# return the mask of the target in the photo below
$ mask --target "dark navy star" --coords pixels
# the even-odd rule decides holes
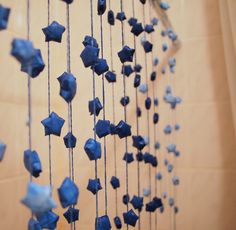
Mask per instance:
[[[106,215],[99,217],[96,218],[96,226],[95,230],[110,230],[111,228],[111,224],[108,216]]]
[[[65,27],[57,22],[55,21],[53,21],[49,26],[42,29],[42,30],[45,35],[45,40],[46,42],[53,41],[60,43],[61,43],[63,32],[64,34],[65,28]]]
[[[135,49],[133,49],[127,46],[124,46],[120,52],[118,52],[118,55],[120,59],[121,63],[130,62],[134,61],[133,60],[133,56],[135,52]]]
[[[68,223],[72,223],[78,221],[79,217],[79,210],[71,207],[69,207],[69,208],[63,215],[67,221]]]
[[[40,225],[42,228],[51,229],[56,229],[58,220],[59,220],[59,216],[53,212],[51,211],[49,211],[39,216],[37,216],[37,220],[39,221]]]
[[[139,218],[133,210],[132,209],[127,212],[123,213],[124,223],[128,225],[130,225],[134,227],[135,227],[136,223]]]
[[[97,194],[98,191],[102,189],[101,182],[100,184],[100,179],[89,179],[88,185],[87,186],[87,190],[93,193],[94,195]]]

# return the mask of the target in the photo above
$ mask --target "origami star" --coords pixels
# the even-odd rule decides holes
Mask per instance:
[[[78,198],[79,194],[79,190],[75,183],[68,177],[66,177],[62,183],[59,189],[58,190],[59,199],[61,204],[63,208],[65,208],[71,205],[76,205],[77,203]]]
[[[74,1],[72,0],[61,0],[63,1],[67,3],[68,4],[70,4]]]
[[[156,66],[159,64],[159,60],[156,56],[153,61],[153,65]]]
[[[160,208],[160,213],[164,213],[164,209],[165,211],[164,206],[163,206],[161,207]]]
[[[121,98],[120,102],[122,106],[127,106],[129,104],[130,100],[129,96],[125,96]]]
[[[5,7],[0,4],[0,30],[3,30],[7,28],[10,11],[10,8]]]
[[[168,154],[169,153],[174,153],[176,150],[176,145],[171,143],[172,144],[168,144],[167,147]]]
[[[153,167],[157,167],[158,163],[157,158],[156,156],[152,156],[151,163],[151,164]]]
[[[172,67],[176,66],[176,58],[172,57],[170,59],[169,57],[168,63],[170,67]]]
[[[146,145],[146,144],[143,137],[139,135],[137,136],[132,136],[133,142],[133,147],[137,148],[138,150],[142,150]]]
[[[175,130],[179,130],[180,129],[180,125],[179,124],[175,124],[175,128],[174,126]]]
[[[141,76],[138,74],[136,74],[134,80],[134,86],[135,88],[139,87],[139,86],[141,82]]]
[[[89,102],[88,108],[89,108],[90,115],[96,114],[94,115],[98,116],[100,112],[103,108],[103,107],[98,97],[97,96],[94,100],[90,101]]]
[[[105,13],[106,9],[106,0],[98,0],[97,3],[97,11],[98,15],[103,15]]]
[[[113,83],[116,82],[116,76],[115,72],[111,71],[108,71],[105,75],[106,78],[109,83]]]
[[[141,108],[139,107],[137,107],[136,112],[137,117],[141,117],[142,113]]]
[[[172,127],[170,125],[166,125],[166,127],[164,129],[164,133],[167,134],[171,134],[172,132]]]
[[[165,200],[168,196],[167,192],[163,192],[162,196]]]
[[[90,139],[87,140],[84,146],[84,149],[89,158],[90,161],[100,159],[101,157],[101,144],[95,140],[90,138]]]
[[[131,66],[132,65],[123,65],[121,73],[128,77],[134,72]]]
[[[154,105],[157,106],[159,105],[159,101],[157,97],[155,98],[154,99]]]
[[[163,173],[159,172],[157,173],[156,174],[156,179],[158,180],[162,180],[162,174]]]
[[[175,203],[174,198],[170,197],[168,201],[168,202],[171,207],[174,206]]]
[[[87,45],[84,49],[80,55],[81,58],[85,67],[89,67],[94,65],[98,61],[99,49],[99,48],[93,46]]]
[[[57,227],[57,223],[59,219],[59,216],[53,212],[51,211],[47,211],[49,212],[46,212],[39,216],[37,216],[37,220],[39,221],[41,227],[45,229],[45,228],[48,229],[55,229]]]
[[[121,229],[122,228],[122,224],[121,220],[117,215],[114,219],[114,223],[117,229]]]
[[[129,195],[127,194],[123,196],[122,199],[123,203],[126,205],[129,203],[130,199]]]
[[[151,104],[152,102],[150,97],[147,97],[145,101],[145,106],[148,111],[151,107]]]
[[[112,26],[115,25],[115,19],[114,12],[111,10],[109,10],[107,16],[108,23]]]
[[[173,165],[172,164],[168,164],[167,169],[170,174],[173,170]]]
[[[168,44],[164,42],[162,45],[162,51],[165,52],[168,50]]]
[[[146,152],[145,151],[144,156],[143,154],[145,164],[146,164],[150,163],[150,165],[152,161],[152,157],[153,157],[150,153]]]
[[[54,112],[52,112],[49,116],[49,117],[41,121],[45,129],[45,135],[49,135],[53,134],[57,136],[60,136],[62,127],[64,124],[64,119],[60,117]]]
[[[21,67],[21,71],[26,73],[33,78],[37,77],[40,73],[44,70],[45,66],[44,62],[42,58],[41,51],[39,49],[35,49],[35,51],[33,59],[27,63],[22,63]]]
[[[159,119],[159,114],[158,113],[154,113],[153,116],[153,123],[156,124],[158,123]]]
[[[111,228],[111,224],[108,216],[106,215],[99,217],[96,218],[96,224],[95,222],[96,227],[95,230],[110,230]]]
[[[143,199],[144,198],[140,197],[134,195],[131,201],[129,202],[133,205],[134,209],[138,209],[140,212],[142,210],[143,204]]]
[[[84,39],[83,44],[86,48],[86,46],[91,46],[97,48],[98,48],[98,44],[96,39],[93,37],[86,35]]]
[[[157,75],[156,71],[153,71],[150,76],[150,80],[153,81],[155,81],[157,76]]]
[[[140,0],[141,3],[144,4],[146,3],[146,0]]]
[[[123,160],[127,162],[128,164],[134,161],[133,153],[127,153],[127,151],[124,155]]]
[[[98,179],[89,179],[88,185],[87,186],[87,190],[93,193],[94,195],[97,194],[98,191],[102,189],[102,187],[100,183],[100,180]]]
[[[179,185],[180,181],[178,177],[176,176],[175,175],[172,179],[172,181],[175,186]]]
[[[142,69],[142,66],[140,64],[136,64],[133,69],[135,69],[133,70],[137,73],[140,73]]]
[[[179,211],[179,208],[176,206],[175,205],[174,210],[174,211],[176,215]]]
[[[164,37],[167,35],[167,32],[164,30],[161,31],[161,36]]]
[[[131,136],[131,126],[122,120],[121,120],[116,127],[116,130],[119,137],[121,139],[125,137]]]
[[[166,167],[169,163],[167,159],[164,159],[164,164]]]
[[[7,147],[5,143],[4,145],[4,143],[0,141],[0,161],[2,161],[5,154],[6,148]]]
[[[178,157],[180,156],[180,151],[176,150],[174,154],[177,158]]]
[[[65,146],[67,147],[65,148],[75,148],[77,140],[75,136],[70,132],[68,132],[66,136],[63,138]]]
[[[78,221],[79,219],[79,209],[76,209],[72,207],[69,207],[69,208],[63,215],[67,221],[68,223],[72,223]]]
[[[24,65],[30,62],[34,58],[35,54],[35,50],[31,41],[26,40],[22,39],[14,39],[12,42],[12,44],[11,55],[15,57],[23,66],[24,63]]]
[[[111,130],[110,134],[113,135],[114,135],[118,134],[116,128],[116,126],[115,125],[111,123],[110,126],[110,130]]]
[[[153,25],[151,24],[149,24],[145,26],[145,32],[149,33],[149,34],[155,31]]]
[[[147,146],[149,143],[149,136],[143,136],[144,140]]]
[[[148,89],[148,85],[146,84],[141,84],[139,87],[139,91],[144,94],[147,93]]]
[[[126,20],[126,17],[125,12],[121,12],[117,13],[116,19],[122,22],[122,21]]]
[[[114,176],[113,175],[110,181],[111,185],[112,185],[113,189],[116,189],[120,187],[120,182],[118,178]]]
[[[107,63],[106,59],[98,59],[97,62],[90,68],[94,69],[95,73],[100,76],[102,74],[103,74],[109,70],[109,67]]]
[[[146,40],[142,42],[142,45],[144,49],[145,53],[147,53],[152,52],[153,46],[153,44]]]
[[[138,152],[136,155],[136,160],[139,162],[143,161],[143,156],[142,152]]]
[[[55,21],[53,21],[49,26],[42,29],[42,30],[45,35],[45,40],[46,42],[53,41],[60,43],[61,43],[63,32],[64,34],[65,28],[65,27],[57,22]]]
[[[144,188],[143,190],[143,194],[146,198],[147,197],[151,194],[151,190],[148,188]]]
[[[166,10],[167,10],[171,7],[170,6],[167,2],[161,1],[160,4],[161,9]]]
[[[132,26],[131,33],[132,33],[136,36],[139,36],[144,30],[142,24],[143,23],[136,23]]]
[[[28,223],[28,230],[42,230],[42,229],[39,222],[36,220],[32,218],[31,217]]]
[[[37,152],[35,151],[28,150],[24,151],[24,163],[25,167],[31,175],[37,178],[40,174],[42,172],[42,168],[40,159]]]
[[[156,148],[154,149],[160,149],[160,143],[158,142],[156,142],[154,147]]]
[[[156,209],[158,208],[161,208],[163,205],[161,198],[155,197],[153,199],[154,203],[155,201]]]
[[[57,78],[60,84],[60,95],[67,103],[71,102],[76,94],[77,88],[76,78],[70,73],[64,72],[61,76]]]
[[[139,218],[132,209],[127,212],[123,213],[124,223],[128,225],[130,225],[134,227],[135,227],[136,223]]]
[[[137,18],[131,17],[128,21],[128,22],[130,26],[134,26],[137,22],[138,21]]]
[[[120,59],[121,63],[130,62],[134,61],[133,60],[133,56],[135,52],[135,49],[133,49],[127,46],[124,46],[120,52],[118,52],[118,55]]]
[[[101,138],[106,136],[110,134],[111,130],[110,132],[110,121],[108,120],[98,120],[95,126],[95,131],[98,137]]]
[[[51,187],[49,186],[43,186],[30,182],[28,185],[27,192],[26,196],[20,201],[26,206],[31,209],[34,214],[39,215],[40,215],[56,207],[56,203],[54,201],[51,196]]]
[[[146,204],[146,208],[145,208],[147,212],[155,212],[156,208],[156,205],[154,201],[153,200],[151,201]]]
[[[153,26],[154,26],[158,25],[159,19],[155,17],[153,18],[152,18],[151,22]]]
[[[173,42],[177,40],[178,39],[178,35],[174,32],[172,28],[168,28],[166,32],[167,32],[168,36]]]

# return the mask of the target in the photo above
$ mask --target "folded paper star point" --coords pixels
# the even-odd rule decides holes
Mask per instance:
[[[120,52],[118,52],[118,55],[120,59],[121,63],[130,62],[134,61],[133,60],[133,56],[135,52],[135,49],[133,49],[127,46],[124,46]]]

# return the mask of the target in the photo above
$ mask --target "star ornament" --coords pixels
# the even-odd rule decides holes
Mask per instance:
[[[146,144],[142,136],[138,135],[139,136],[132,136],[133,142],[133,147],[137,148],[138,150],[142,150],[146,145]]]
[[[39,222],[36,220],[32,218],[31,218],[28,223],[28,230],[41,230],[42,229]]]
[[[41,121],[45,129],[45,135],[49,135],[54,134],[52,135],[60,136],[62,127],[64,124],[64,119],[60,117],[54,112],[52,112],[49,116],[49,117]]]
[[[45,36],[45,41],[48,42],[52,41],[56,42],[61,43],[63,32],[64,34],[65,28],[65,27],[57,22],[55,21],[53,21],[49,26],[42,29],[43,32]]]
[[[108,216],[107,215],[103,215],[105,216],[97,217],[96,220],[95,226],[96,224],[95,230],[110,230],[111,228],[111,224]]]
[[[122,228],[122,224],[121,220],[119,216],[116,216],[114,219],[114,223],[117,229],[121,229]]]
[[[7,28],[9,16],[10,14],[10,8],[5,7],[0,4],[0,30],[3,30]]]
[[[84,149],[90,161],[95,160],[97,160],[101,158],[101,144],[95,140],[91,138],[87,140],[84,146]]]
[[[69,207],[69,208],[63,215],[67,221],[68,223],[72,223],[78,221],[79,219],[79,210],[71,207]]]
[[[37,216],[37,219],[40,224],[40,225],[42,228],[51,229],[55,229],[57,227],[57,223],[59,219],[59,216],[55,213],[51,211],[47,211],[49,212],[46,212],[39,216]]]
[[[31,181],[28,185],[27,192],[26,196],[20,201],[26,206],[31,209],[34,214],[39,215],[40,215],[56,207],[56,204],[54,200],[52,199],[51,194],[51,187],[49,186],[42,186],[32,182]]]
[[[91,192],[91,193],[95,195],[95,193],[96,195],[98,191],[102,189],[102,187],[100,183],[100,180],[98,179],[89,179],[88,186],[87,185],[87,190]]]
[[[98,97],[97,97],[93,100],[89,101],[88,106],[90,114],[90,115],[94,115],[94,113],[97,117],[98,116],[100,112],[103,108],[103,107]]]
[[[106,0],[98,0],[97,3],[97,11],[98,15],[103,15],[105,13],[107,5],[106,7]]]
[[[120,52],[118,52],[118,55],[120,59],[121,63],[130,62],[134,61],[133,60],[133,56],[135,52],[135,49],[133,49],[127,46],[124,46]]]
[[[139,218],[133,210],[132,209],[127,212],[123,213],[124,223],[128,225],[130,225],[134,227],[135,227],[136,223]]]
[[[131,126],[122,120],[121,120],[116,127],[116,131],[120,139],[130,136],[131,136]]]

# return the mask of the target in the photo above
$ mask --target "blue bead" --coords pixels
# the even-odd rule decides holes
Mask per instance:
[[[135,88],[139,87],[139,86],[141,82],[141,76],[138,74],[136,74],[134,80],[134,86]]]
[[[128,164],[134,161],[133,153],[127,153],[127,151],[124,155],[123,160],[127,162]]]
[[[139,197],[134,195],[131,201],[130,202],[133,206],[133,208],[138,210],[141,211],[143,206],[143,197]]]
[[[68,132],[66,136],[63,138],[65,146],[67,147],[65,148],[75,148],[76,146],[77,139],[76,138],[71,132]]]
[[[65,208],[71,205],[76,205],[77,203],[78,198],[79,194],[79,190],[75,183],[68,177],[66,177],[58,190],[59,199],[63,208]]]
[[[106,9],[106,0],[97,0],[97,11],[98,15],[103,15],[105,13]]]
[[[133,56],[135,52],[135,50],[127,46],[124,46],[120,52],[118,52],[118,55],[120,59],[121,63],[130,62],[134,61],[133,60]]]
[[[82,52],[80,56],[82,60],[85,67],[89,67],[94,65],[98,60],[99,50],[99,48],[93,46],[87,45]]]
[[[84,39],[83,44],[86,48],[86,46],[91,46],[97,48],[99,47],[96,39],[90,36],[86,35]]]
[[[109,70],[109,67],[107,63],[106,59],[98,59],[97,62],[90,68],[94,69],[95,73],[98,75],[99,75],[103,74]]]
[[[121,138],[121,139],[125,137],[131,136],[131,126],[122,120],[121,120],[116,127],[117,135],[118,133],[119,138]]]
[[[159,114],[158,113],[154,113],[153,116],[153,123],[156,124],[158,123],[159,119]]]
[[[98,116],[100,112],[103,108],[103,107],[98,97],[97,96],[94,100],[90,101],[89,102],[89,106],[88,104],[90,115],[96,114],[94,115]]]
[[[130,225],[134,227],[135,227],[136,223],[139,218],[133,210],[132,209],[127,212],[123,213],[124,223],[128,225]]]
[[[63,215],[67,221],[68,223],[72,223],[78,221],[79,219],[79,210],[72,207],[69,207],[69,208]]]
[[[106,78],[109,83],[113,83],[116,82],[116,76],[115,72],[111,71],[108,71],[105,75]]]
[[[123,65],[121,73],[128,77],[134,72],[131,66],[132,65]]]
[[[110,121],[108,120],[98,120],[95,126],[95,131],[98,137],[101,138],[106,136],[110,134],[111,130],[110,132]]]
[[[45,35],[45,40],[46,42],[53,41],[60,43],[61,43],[63,32],[64,34],[65,28],[65,27],[58,23],[59,22],[53,21],[49,26],[42,29],[42,30]]]
[[[125,12],[121,12],[117,13],[116,19],[122,22],[122,21],[126,20],[126,17]]]
[[[121,220],[117,215],[114,219],[114,223],[117,229],[121,229],[122,228],[122,224]]]
[[[0,141],[0,163],[3,159],[5,154],[6,148],[7,147],[6,144],[5,144]]]
[[[45,129],[45,135],[49,135],[54,134],[52,135],[60,136],[62,127],[64,124],[65,120],[58,116],[56,113],[52,112],[49,116],[49,117],[41,121]]]
[[[136,36],[139,36],[144,30],[142,24],[143,23],[136,23],[132,26],[131,33],[132,33]]]
[[[151,81],[155,81],[157,76],[156,70],[155,72],[154,70],[151,74],[150,79]]]
[[[97,194],[98,191],[102,189],[102,187],[100,183],[100,179],[89,179],[88,185],[87,186],[87,190],[93,193],[94,195]]]
[[[8,21],[10,13],[10,8],[5,7],[0,4],[0,31],[6,29],[8,24]]]
[[[42,167],[40,159],[38,153],[36,151],[26,150],[24,152],[24,165],[25,167],[31,175],[37,178],[40,174],[42,171]]]
[[[42,229],[39,222],[36,220],[32,218],[31,218],[28,223],[28,230],[42,230]]]
[[[108,23],[112,26],[115,25],[115,19],[114,12],[111,10],[109,10],[107,15],[107,19]]]
[[[143,41],[142,43],[145,53],[147,53],[152,52],[153,46],[153,44],[148,41]]]
[[[122,97],[120,101],[120,102],[122,106],[127,106],[129,104],[130,100],[129,96],[124,96],[126,97]]]
[[[128,22],[130,26],[134,26],[137,22],[138,21],[137,18],[131,17],[128,21]]]
[[[67,103],[71,102],[76,94],[77,88],[76,78],[71,74],[66,72],[64,72],[61,76],[57,78],[59,82],[60,86],[60,95]]]
[[[112,185],[113,189],[116,189],[120,187],[120,182],[118,178],[114,176],[113,175],[110,181],[111,185]]]
[[[138,150],[142,150],[146,145],[146,144],[143,137],[139,135],[137,136],[132,136],[133,142],[133,147],[137,148]]]
[[[143,153],[142,152],[138,152],[136,155],[136,160],[139,162],[143,161]]]
[[[153,25],[151,24],[149,24],[145,26],[145,32],[149,33],[149,34],[155,31]]]
[[[89,158],[90,161],[95,160],[97,160],[101,158],[101,144],[95,140],[90,138],[90,139],[87,140],[84,146],[84,149]]]
[[[150,110],[151,106],[151,102],[152,102],[150,97],[146,98],[145,102],[145,106],[147,110]]]
[[[134,67],[134,71],[137,73],[140,73],[142,69],[142,66],[140,64],[136,64]]]
[[[123,196],[122,199],[123,203],[126,205],[130,202],[130,198],[128,194],[127,194]]]
[[[37,220],[39,221],[40,225],[42,228],[51,229],[56,229],[58,220],[59,220],[59,216],[53,212],[51,211],[49,211],[39,216],[37,216]]]
[[[167,10],[171,7],[170,6],[167,2],[161,1],[160,4],[161,9],[166,10]]]
[[[111,224],[108,216],[106,215],[101,217],[96,218],[95,225],[96,226],[95,230],[110,230],[111,228]]]

